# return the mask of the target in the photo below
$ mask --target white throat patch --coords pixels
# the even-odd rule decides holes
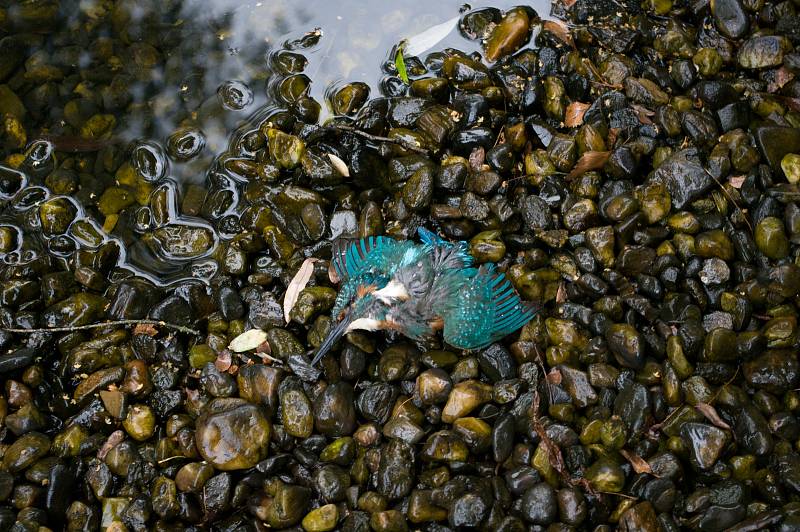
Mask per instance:
[[[359,329],[361,330],[372,331],[378,330],[380,327],[380,321],[376,319],[372,318],[358,318],[349,324],[347,328],[346,332]]]
[[[396,281],[392,280],[383,288],[374,292],[373,295],[386,304],[390,304],[395,300],[408,300],[409,295],[404,285]]]

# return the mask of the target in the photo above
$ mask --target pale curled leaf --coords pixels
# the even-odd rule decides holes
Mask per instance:
[[[719,415],[715,408],[711,405],[707,403],[700,402],[695,405],[695,408],[707,418],[714,425],[718,427],[723,429],[730,430],[731,428]]]
[[[334,266],[333,261],[331,261],[330,265],[329,263],[328,274],[329,280],[334,284],[338,284],[341,280],[341,279]]]
[[[566,177],[568,181],[580,176],[586,172],[602,168],[608,159],[611,153],[610,151],[590,151],[584,153],[570,172]]]
[[[434,26],[433,26],[422,32],[407,39],[404,48],[406,54],[410,56],[418,56],[424,52],[432,48],[447,36],[455,28],[459,21],[459,17],[454,17],[442,23]]]
[[[565,126],[570,128],[580,126],[583,122],[584,115],[589,108],[590,104],[575,101],[569,104],[566,110],[565,122]]]
[[[624,449],[620,449],[620,454],[628,460],[635,472],[638,474],[644,473],[653,475],[653,472],[649,463],[635,453],[628,451]]]
[[[239,335],[231,341],[228,347],[231,351],[238,353],[256,349],[259,345],[265,341],[267,337],[266,332],[260,329],[251,329]]]
[[[336,171],[344,177],[349,177],[350,175],[349,169],[344,161],[336,155],[329,153],[327,155],[332,164]]]
[[[287,324],[290,320],[290,313],[296,303],[300,293],[305,287],[309,281],[313,273],[314,263],[317,262],[317,259],[309,257],[303,263],[297,273],[288,285],[283,304],[284,316]]]

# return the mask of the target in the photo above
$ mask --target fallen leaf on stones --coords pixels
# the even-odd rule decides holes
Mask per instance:
[[[262,343],[266,341],[267,336],[266,332],[260,329],[251,329],[235,337],[231,342],[228,347],[231,351],[238,353],[255,349],[259,347]]]
[[[309,281],[313,273],[313,266],[317,259],[313,258],[306,258],[297,273],[288,285],[283,304],[284,315],[286,323],[290,323],[290,313],[296,303],[300,293],[305,287]],[[258,342],[253,348],[254,348],[262,342]]]

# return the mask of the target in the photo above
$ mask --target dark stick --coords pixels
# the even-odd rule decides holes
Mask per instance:
[[[381,136],[377,136],[347,125],[336,124],[328,127],[349,132],[375,142],[386,142],[396,144],[404,148],[421,154],[428,155],[429,151],[423,148],[414,145],[400,139],[394,139]]]
[[[0,327],[1,330],[13,333],[29,333],[52,332],[69,332],[99,328],[111,326],[126,326],[144,324],[155,325],[178,331],[196,336],[201,336],[200,332],[190,328],[157,320],[141,319],[143,320],[123,320],[103,322],[77,326],[72,326],[45,328],[10,328]]]

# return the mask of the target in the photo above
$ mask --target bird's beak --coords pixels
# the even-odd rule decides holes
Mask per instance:
[[[310,364],[314,366],[333,346],[347,331],[354,318],[354,314],[352,309],[348,309],[346,313],[343,317],[332,329],[319,347]]]

